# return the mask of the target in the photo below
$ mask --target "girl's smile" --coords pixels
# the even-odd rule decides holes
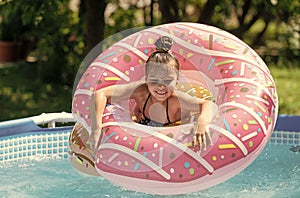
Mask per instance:
[[[162,102],[166,100],[172,95],[173,91],[173,89],[169,88],[169,87],[162,84],[157,84],[149,83],[148,85],[148,89],[151,94],[153,97],[153,99],[158,100],[155,102]]]
[[[147,81],[148,89],[149,91],[157,102],[162,102],[169,98],[172,95],[173,91],[176,87],[177,77],[176,73],[170,73],[169,75],[165,76],[166,75],[163,76],[159,74],[151,74],[148,76]]]

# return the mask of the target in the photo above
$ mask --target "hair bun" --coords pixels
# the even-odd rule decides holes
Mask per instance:
[[[173,40],[170,37],[166,36],[162,36],[164,37],[160,37],[155,43],[156,48],[158,51],[169,52],[169,51],[171,48],[173,44]]]

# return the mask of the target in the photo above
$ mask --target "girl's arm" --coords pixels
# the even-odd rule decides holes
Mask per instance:
[[[91,115],[91,133],[89,137],[89,143],[91,148],[92,156],[94,156],[99,144],[99,140],[101,135],[102,129],[102,117],[107,101],[107,96],[101,91],[96,91],[92,96],[90,111],[91,112],[90,117]]]
[[[102,130],[102,119],[103,113],[107,103],[109,102],[118,101],[131,98],[131,96],[137,87],[141,86],[143,83],[143,81],[138,81],[133,83],[118,85],[114,85],[103,88],[96,91],[92,96],[91,106],[90,108],[91,112],[90,117],[91,115],[91,133],[89,137],[89,144],[90,144],[93,156],[97,150],[101,136]]]
[[[179,91],[175,93],[178,98],[180,102],[181,108],[187,109],[191,111],[197,111],[199,112],[199,116],[197,122],[195,126],[194,137],[194,144],[196,144],[201,147],[202,143],[206,144],[206,133],[208,133],[208,129],[207,128],[209,124],[215,116],[217,112],[218,108],[218,107],[214,102],[191,96],[189,94],[182,92]]]

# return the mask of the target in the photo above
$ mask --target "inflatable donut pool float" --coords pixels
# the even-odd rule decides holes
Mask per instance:
[[[213,99],[218,106],[218,113],[209,126],[210,140],[206,147],[199,149],[193,149],[191,142],[193,125],[192,121],[169,127],[150,127],[134,123],[131,117],[131,112],[134,105],[134,101],[123,101],[118,104],[107,105],[103,117],[103,135],[95,157],[94,164],[88,167],[96,170],[98,174],[106,178],[114,183],[127,189],[154,194],[182,194],[201,190],[222,182],[232,177],[241,171],[253,161],[263,149],[272,133],[277,118],[278,108],[278,102],[275,84],[267,67],[258,55],[248,46],[236,37],[222,30],[210,26],[192,23],[171,23],[150,28],[140,31],[121,40],[102,52],[90,65],[82,76],[75,90],[72,106],[72,112],[78,123],[84,127],[86,131],[90,133],[90,113],[91,97],[94,91],[113,84],[123,84],[141,79],[144,75],[143,64],[155,49],[154,43],[160,36],[170,36],[174,41],[172,53],[178,60],[181,66],[180,71],[179,88],[198,97],[207,97]],[[77,149],[75,156],[82,153],[83,149]],[[207,94],[198,95],[207,89]],[[81,166],[80,171],[85,172],[85,168]]]

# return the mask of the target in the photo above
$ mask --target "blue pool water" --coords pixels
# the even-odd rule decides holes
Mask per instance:
[[[140,197],[148,198],[161,197],[156,195],[150,195],[126,190],[116,186],[101,177],[89,177],[78,173],[72,168],[67,159],[57,159],[40,157],[33,160],[26,160],[18,162],[8,162],[0,163],[0,172],[1,178],[0,193],[0,197],[55,197],[121,197],[123,198]],[[291,145],[275,144],[270,143],[252,164],[239,174],[223,183],[208,189],[202,191],[184,195],[166,196],[160,196],[169,198],[218,197],[262,197],[266,198],[270,197],[279,198],[285,197],[292,198],[296,198],[300,197],[300,153],[290,151]]]

